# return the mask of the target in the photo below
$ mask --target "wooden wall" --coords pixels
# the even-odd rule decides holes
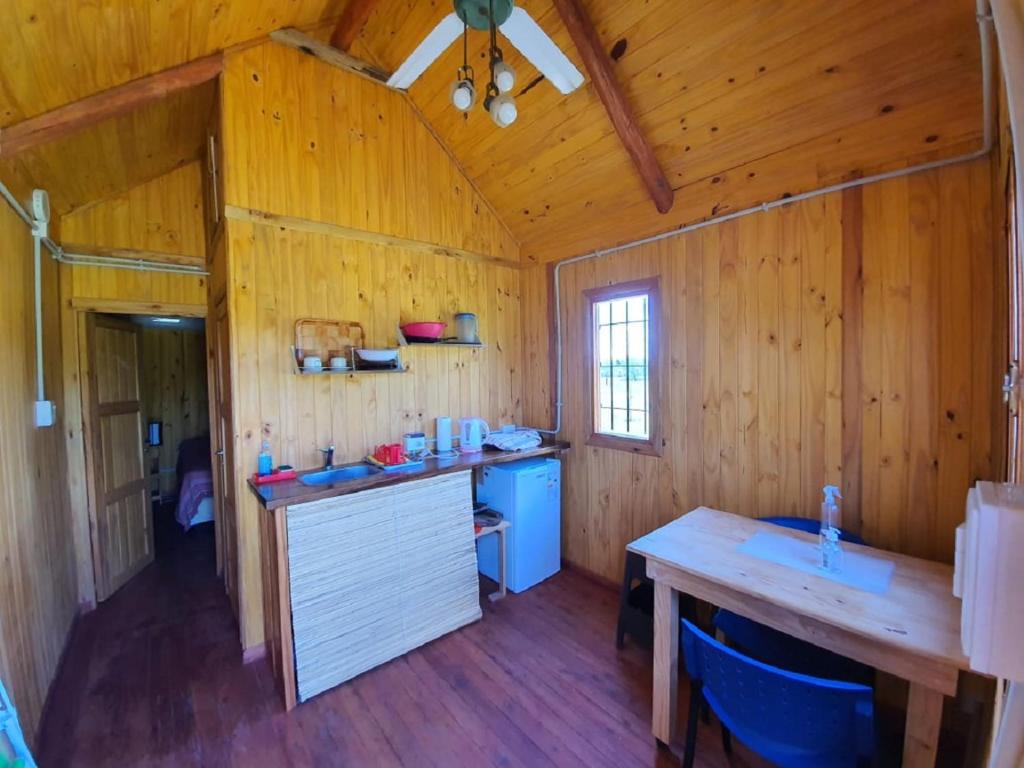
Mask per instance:
[[[159,488],[163,495],[175,493],[178,477],[174,474],[180,442],[209,432],[209,400],[207,388],[207,354],[205,333],[201,331],[143,328],[141,337],[142,397],[144,423],[155,418],[163,423],[162,445],[156,451],[161,471]]]
[[[83,313],[90,311],[124,313],[205,316],[207,303],[207,281],[206,277],[105,268],[61,265],[60,272],[62,354],[65,392],[64,405],[68,475],[78,572],[79,600],[87,605],[95,602],[86,483],[86,460],[83,436],[81,390],[79,382],[79,348]],[[122,195],[98,203],[60,219],[61,241],[84,246],[143,249],[158,246],[162,253],[172,245],[181,249],[180,256],[201,256],[205,253],[200,180],[195,164],[132,189]]]
[[[35,429],[32,404],[36,400],[32,244],[28,229],[6,204],[0,203],[0,265],[4,278],[0,282],[0,326],[4,339],[4,369],[0,379],[0,594],[0,676],[12,697],[30,741],[34,741],[43,704],[77,608],[75,562],[70,531],[70,517],[62,434],[64,430],[60,368],[60,326],[58,313],[57,268],[48,259],[44,265],[45,348],[47,396],[58,403],[58,422],[54,428]]]
[[[192,162],[153,180],[132,188],[122,194],[88,204],[61,217],[61,242],[70,250],[76,245],[117,249],[136,249],[184,256],[205,257],[205,245],[202,186],[202,170],[199,162]]]
[[[1003,348],[1005,262],[994,256],[991,166],[987,159],[802,202],[599,259],[569,265],[562,270],[563,322],[566,328],[565,437],[573,443],[566,470],[563,546],[566,559],[609,579],[620,578],[625,543],[701,504],[751,516],[784,515],[818,516],[823,484],[842,484],[846,498],[845,523],[879,546],[939,560],[951,560],[954,528],[963,518],[964,493],[973,480],[998,476],[1003,455],[999,390]],[[661,276],[663,303],[663,456],[655,459],[586,446],[584,347],[581,294],[585,288],[656,275]],[[550,417],[548,268],[534,267],[523,274],[524,364],[531,374],[524,407],[528,423],[548,424]]]
[[[228,206],[226,263],[233,361],[242,643],[249,650],[263,639],[256,502],[244,482],[254,469],[262,440],[270,439],[275,458],[304,468],[321,462],[317,448],[334,442],[338,460],[357,460],[378,443],[399,439],[408,430],[431,427],[434,416],[481,416],[496,424],[521,420],[521,390],[518,246],[401,96],[272,43],[230,55],[224,77],[223,112],[225,201]],[[290,353],[296,320],[307,316],[362,322],[370,344],[394,346],[398,322],[417,319],[451,320],[455,311],[477,311],[486,350],[407,350],[410,374],[385,376],[301,378],[294,373]],[[253,221],[249,208],[272,215]],[[466,258],[445,255],[445,249],[459,249]],[[376,235],[389,235],[387,243],[366,241]]]

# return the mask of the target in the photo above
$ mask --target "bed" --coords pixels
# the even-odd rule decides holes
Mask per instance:
[[[210,456],[210,440],[208,435],[184,440],[179,446],[176,470],[179,483],[178,500],[175,518],[185,531],[196,525],[213,521],[213,481]]]

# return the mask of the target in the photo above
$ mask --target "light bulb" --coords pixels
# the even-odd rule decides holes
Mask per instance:
[[[513,68],[502,60],[495,65],[493,75],[493,80],[496,86],[501,93],[508,93],[515,87],[515,72]]]
[[[516,104],[512,97],[505,95],[501,95],[492,99],[489,106],[489,111],[493,120],[498,127],[505,128],[514,123],[518,115]]]
[[[453,105],[459,110],[463,112],[467,112],[473,107],[476,97],[475,88],[471,80],[459,80],[452,84],[451,93],[451,100]]]

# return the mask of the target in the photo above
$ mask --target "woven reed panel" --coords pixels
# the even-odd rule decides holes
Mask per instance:
[[[305,700],[445,634],[480,618],[477,565],[472,522],[471,475],[468,471],[291,507],[287,514],[293,631],[299,700]]]

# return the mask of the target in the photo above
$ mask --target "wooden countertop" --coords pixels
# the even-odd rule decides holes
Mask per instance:
[[[299,479],[261,486],[254,485],[251,479],[247,480],[250,489],[256,496],[264,508],[268,510],[336,497],[374,488],[387,486],[466,470],[481,466],[498,464],[525,459],[556,455],[569,449],[569,442],[546,443],[529,451],[509,452],[490,449],[474,454],[461,454],[451,459],[427,458],[422,467],[411,470],[384,472],[370,476],[323,486],[306,486]],[[322,467],[301,472],[299,477],[309,474],[322,471]],[[336,466],[335,469],[363,464],[363,461]]]

